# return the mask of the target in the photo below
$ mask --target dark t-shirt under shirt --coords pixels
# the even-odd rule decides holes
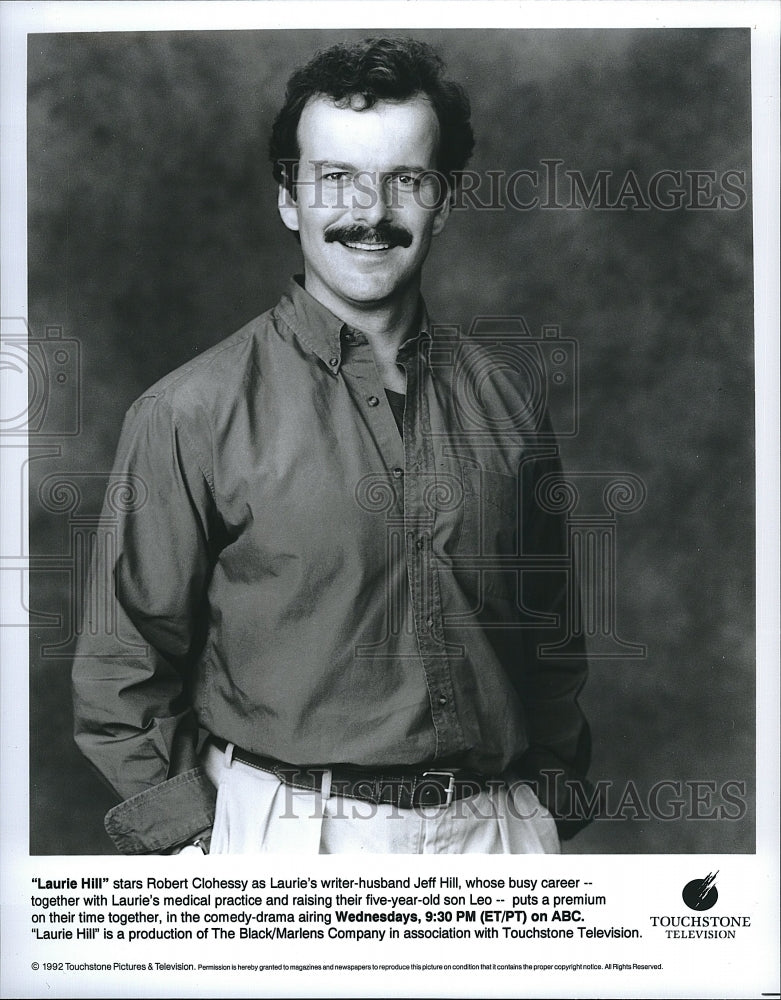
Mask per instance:
[[[386,388],[385,391],[396,423],[400,434],[403,436],[403,418],[405,402],[405,394],[401,393]]]

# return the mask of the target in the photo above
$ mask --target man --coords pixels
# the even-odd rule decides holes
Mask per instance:
[[[553,625],[565,622],[573,586],[562,563],[563,531],[554,505],[540,502],[542,487],[560,482],[555,447],[528,376],[479,345],[437,338],[420,298],[421,272],[432,240],[446,225],[456,181],[473,148],[468,101],[459,87],[443,78],[441,61],[429,47],[412,39],[379,39],[324,51],[292,76],[270,144],[282,221],[299,239],[305,268],[275,308],[154,386],[130,408],[123,430],[114,473],[137,488],[136,502],[104,513],[116,532],[116,551],[103,574],[112,580],[116,628],[102,628],[88,615],[74,667],[76,742],[122,798],[105,821],[118,850],[130,853],[181,851],[556,852],[560,847],[552,812],[564,834],[576,828],[560,795],[583,776],[589,757],[588,729],[576,701],[587,671],[581,648],[556,658]],[[90,607],[99,607],[101,566],[96,558]]]

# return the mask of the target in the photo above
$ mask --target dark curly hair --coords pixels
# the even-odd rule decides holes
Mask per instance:
[[[354,44],[339,44],[317,53],[311,61],[294,72],[287,85],[285,102],[273,123],[269,151],[275,179],[292,193],[295,183],[293,166],[300,156],[296,129],[307,101],[314,96],[326,96],[339,106],[349,107],[354,98],[360,96],[363,100],[360,110],[371,107],[379,101],[403,101],[423,94],[430,100],[439,121],[440,134],[436,166],[454,189],[457,183],[457,173],[465,167],[474,147],[474,136],[470,123],[470,106],[468,97],[460,85],[443,77],[444,62],[429,44],[407,37],[372,37]]]

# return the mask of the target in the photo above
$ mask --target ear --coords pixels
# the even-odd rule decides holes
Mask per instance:
[[[444,228],[449,217],[453,201],[453,193],[448,186],[440,203],[435,210],[435,217],[432,230],[432,235],[438,235]]]
[[[285,226],[291,231],[298,232],[299,228],[298,210],[297,203],[293,197],[284,185],[280,185],[278,191],[278,210],[281,218]]]

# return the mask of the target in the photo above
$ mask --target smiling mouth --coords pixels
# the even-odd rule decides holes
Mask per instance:
[[[372,252],[389,250],[391,247],[391,243],[370,243],[347,241],[341,241],[343,246],[353,249],[363,251],[368,251]]]
[[[413,235],[402,227],[387,221],[381,221],[377,226],[353,225],[335,225],[324,232],[325,243],[337,242],[345,248],[358,253],[382,253],[398,247],[407,248],[413,244]]]

